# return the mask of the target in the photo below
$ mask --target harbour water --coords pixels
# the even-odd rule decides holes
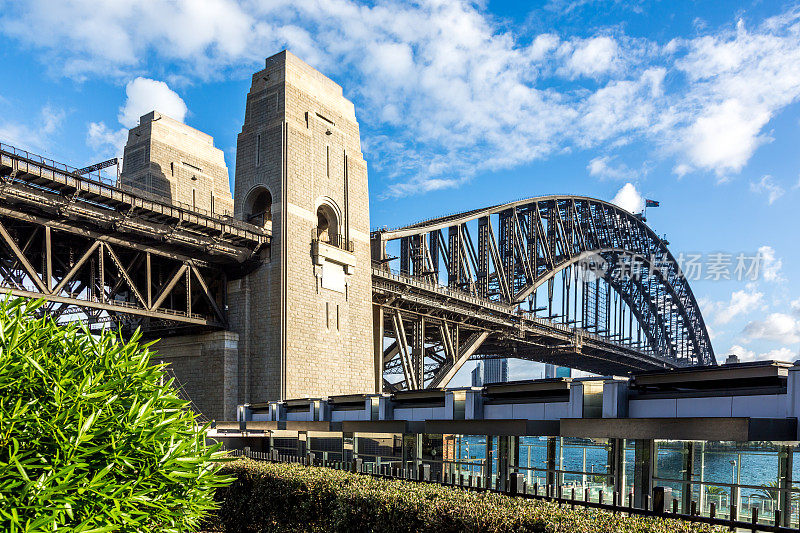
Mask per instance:
[[[694,491],[698,493],[701,479],[705,484],[705,492],[717,495],[730,493],[732,483],[739,485],[741,498],[757,498],[766,494],[764,488],[777,482],[779,467],[779,447],[771,443],[751,443],[747,445],[735,443],[699,443],[695,446],[693,474]],[[604,485],[608,482],[605,475],[609,473],[609,453],[606,443],[585,439],[559,439],[556,454],[558,458],[556,468],[561,471],[563,485]],[[682,442],[658,441],[657,469],[654,474],[656,484],[673,487],[675,492],[680,492],[682,485],[679,481],[684,479],[685,451]],[[520,440],[519,469],[531,483],[536,482],[544,484],[546,477],[547,438],[523,437]],[[460,439],[458,450],[458,459],[476,463],[472,470],[477,473],[479,463],[485,459],[486,449],[485,437],[479,436],[465,436]],[[633,448],[630,444],[626,449],[626,485],[630,485],[633,475]],[[794,448],[792,480],[800,480],[800,450]],[[800,489],[800,483],[795,483],[794,488]]]

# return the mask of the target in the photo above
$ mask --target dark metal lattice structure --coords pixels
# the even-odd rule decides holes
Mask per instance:
[[[104,327],[109,322],[127,329],[141,327],[151,334],[225,327],[227,322],[225,307],[227,279],[244,273],[258,263],[258,251],[269,242],[269,232],[230,218],[108,183],[98,174],[90,174],[6,145],[0,145],[0,291],[15,295],[46,300],[43,310],[60,320],[82,319],[91,327]]]
[[[715,364],[712,347],[692,291],[665,243],[637,217],[610,204],[590,198],[550,196],[519,201],[432,220],[390,231],[372,233],[374,329],[377,387],[395,390],[445,386],[468,359],[514,357],[557,364],[604,374]],[[43,311],[63,320],[80,319],[97,328],[111,323],[130,330],[138,326],[157,336],[227,327],[226,283],[256,267],[270,243],[269,230],[105,181],[99,174],[79,174],[77,169],[0,144],[0,291],[47,301]],[[400,272],[391,272],[389,250],[396,252]]]
[[[714,354],[701,313],[687,281],[665,243],[639,217],[609,203],[585,197],[549,196],[522,200],[427,221],[390,231],[377,231],[372,234],[376,302],[383,310],[380,321],[388,347],[376,357],[387,375],[385,385],[395,389],[444,386],[467,359],[485,357],[518,357],[609,374],[651,369],[715,364]],[[399,261],[395,291],[380,288],[389,284],[391,251]],[[506,327],[494,326],[479,315],[503,313]],[[474,302],[480,313],[456,304],[455,293]],[[403,376],[400,381],[391,382],[391,375]]]

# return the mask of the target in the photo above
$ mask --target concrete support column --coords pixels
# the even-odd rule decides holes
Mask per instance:
[[[655,462],[655,441],[648,439],[636,439],[634,442],[634,478],[633,482],[634,500],[634,506],[640,508],[645,507],[652,491],[652,480]]]
[[[411,476],[414,477],[419,472],[419,468],[422,463],[422,434],[403,434],[403,467],[405,472],[411,472]]]
[[[518,472],[519,459],[520,449],[520,436],[509,436],[509,443],[508,466],[509,475]]]
[[[787,389],[787,393],[786,397],[787,405],[787,417],[800,419],[800,359],[794,363],[794,365],[788,370]],[[800,425],[798,425],[798,438],[800,438]]]
[[[498,489],[502,491],[506,491],[508,487],[508,477],[512,470],[513,457],[514,453],[513,448],[512,437],[506,436],[498,436],[497,465],[498,463],[497,473],[497,477],[499,481]]]
[[[610,476],[614,489],[619,495],[621,502],[625,502],[625,488],[626,484],[625,465],[626,456],[625,451],[625,447],[626,443],[625,439],[610,439],[609,459],[610,471]]]
[[[603,418],[626,418],[628,415],[628,379],[612,379],[604,382],[603,387],[603,395],[602,414]]]
[[[467,390],[465,393],[465,407],[464,418],[468,420],[479,419],[483,419],[483,401],[482,392],[479,390]]]
[[[373,305],[373,340],[374,362],[375,384],[375,393],[383,393],[384,345],[383,347],[384,336],[384,317],[383,308],[379,305]]]
[[[699,457],[700,461],[699,466],[699,479],[700,483],[699,488],[699,508],[701,511],[705,508],[706,500],[706,487],[702,483],[705,479],[705,442],[701,442],[697,445],[699,449]]]
[[[167,371],[176,378],[175,386],[180,388],[180,393],[192,401],[192,409],[214,420],[234,420],[237,416],[239,351],[238,347],[239,335],[230,331],[218,331],[216,332],[165,338],[157,342],[153,348],[158,351],[158,360],[169,364]]]
[[[270,416],[270,420],[275,421],[279,421],[286,420],[286,407],[285,403],[281,402],[270,402],[269,406]]]
[[[493,448],[493,437],[490,435],[486,435],[486,443],[485,466],[483,474],[483,479],[482,486],[487,488],[491,486],[493,463],[493,457],[496,452]]]
[[[393,405],[390,397],[380,397],[378,400],[378,420],[393,420]]]
[[[558,449],[558,457],[557,468],[560,472],[557,472],[555,477],[556,481],[556,487],[559,487],[563,485],[564,477],[563,471],[564,469],[564,445],[564,437],[557,437]]]

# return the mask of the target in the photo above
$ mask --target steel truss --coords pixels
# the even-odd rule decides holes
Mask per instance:
[[[242,275],[259,263],[259,250],[270,243],[269,232],[222,215],[195,210],[188,206],[122,189],[95,177],[81,176],[77,169],[0,144],[0,290],[14,295],[47,300],[43,311],[60,320],[82,319],[93,327],[105,327],[109,322],[127,329],[142,327],[149,333],[167,334],[179,331],[226,327],[226,285],[228,277]]]
[[[668,367],[715,364],[713,350],[699,308],[688,283],[665,243],[638,217],[608,203],[584,197],[541,197],[505,204],[428,221],[396,230],[373,232],[373,257],[379,270],[388,271],[388,246],[396,246],[400,275],[470,295],[492,305],[498,305],[522,315],[558,323],[637,352]],[[551,346],[537,352],[491,329],[470,354],[472,358],[513,356],[557,362]],[[436,378],[449,365],[433,358],[428,364],[428,378],[411,381],[404,371],[401,387],[439,386],[447,382]],[[450,347],[438,328],[423,327],[426,349],[419,353],[444,352]],[[635,368],[624,358],[601,366],[607,372],[628,371]],[[585,357],[572,357],[572,367],[598,370],[596,363]],[[396,344],[398,329],[402,338],[405,328],[394,328],[395,318],[386,323],[385,331]],[[387,374],[398,373],[397,357],[383,356]],[[452,364],[456,371],[466,359],[455,357]]]
[[[225,274],[220,269],[190,258],[161,253],[108,242],[99,237],[84,237],[50,227],[0,216],[0,289],[13,295],[46,300],[45,312],[60,320],[85,319],[89,325],[100,325],[110,322],[130,327],[140,325],[150,329],[181,325],[224,327],[226,320],[222,307],[225,300]]]

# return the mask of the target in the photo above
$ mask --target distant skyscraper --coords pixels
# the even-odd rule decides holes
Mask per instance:
[[[562,378],[571,377],[571,369],[567,367],[558,366],[551,364],[545,364],[545,378]]]
[[[481,365],[482,364],[478,363],[471,373],[471,385],[474,387],[481,387],[483,384],[481,373]]]
[[[488,359],[483,361],[482,365],[483,367],[483,384],[508,382],[508,366],[507,359]]]

